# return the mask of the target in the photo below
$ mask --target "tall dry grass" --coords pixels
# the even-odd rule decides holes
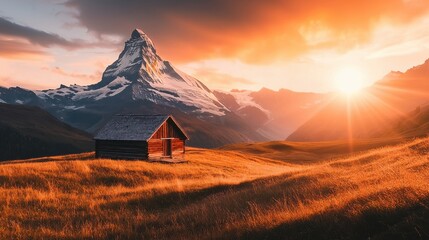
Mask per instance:
[[[295,165],[237,152],[216,150],[192,150],[187,155],[188,164],[167,165],[133,161],[92,160],[90,154],[40,159],[24,162],[12,162],[0,165],[0,237],[6,239],[26,239],[30,238],[61,239],[104,238],[123,239],[344,239],[429,238],[429,159],[429,139],[419,139],[396,146],[380,148],[345,158],[341,158],[309,165]]]

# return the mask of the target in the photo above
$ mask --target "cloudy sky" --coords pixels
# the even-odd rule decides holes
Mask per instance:
[[[134,0],[125,1],[115,0],[66,0],[62,1],[46,0],[0,0],[0,86],[20,86],[32,89],[56,88],[61,84],[90,84],[99,81],[106,66],[116,60],[133,28],[140,28],[152,38],[161,57],[172,62],[175,66],[195,76],[212,88],[228,90],[233,88],[258,90],[262,87],[274,89],[285,88],[297,91],[327,92],[336,90],[335,76],[344,69],[354,68],[366,86],[379,79],[392,70],[402,71],[424,62],[429,56],[429,0],[366,0],[354,1],[332,0],[233,0],[146,0],[142,1]]]

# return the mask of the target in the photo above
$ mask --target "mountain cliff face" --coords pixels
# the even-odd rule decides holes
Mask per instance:
[[[92,133],[96,131],[114,114],[123,113],[155,114],[160,113],[177,115],[191,133],[191,144],[195,146],[214,147],[235,142],[267,140],[262,135],[258,133],[239,116],[231,111],[220,102],[211,90],[198,80],[177,69],[169,62],[164,60],[157,54],[155,46],[149,37],[141,30],[135,29],[132,33],[118,59],[108,66],[104,72],[101,81],[95,84],[86,86],[72,85],[68,86],[62,85],[56,89],[36,91],[31,91],[20,88],[0,88],[0,102],[19,104],[34,105],[45,109],[63,121],[75,127]]]

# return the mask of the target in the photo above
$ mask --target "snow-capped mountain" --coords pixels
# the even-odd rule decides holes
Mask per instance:
[[[191,112],[221,116],[229,111],[224,105],[219,102],[215,96],[203,83],[173,67],[171,63],[162,59],[156,52],[155,46],[149,37],[141,29],[135,29],[132,33],[130,39],[126,41],[124,49],[117,60],[107,67],[103,74],[101,81],[93,85],[85,86],[72,85],[67,87],[63,85],[56,89],[37,91],[36,94],[41,98],[55,105],[60,105],[67,108],[78,108],[85,105],[90,101],[97,101],[108,97],[112,97],[126,91],[133,100],[147,100],[154,103],[178,108],[186,112]]]

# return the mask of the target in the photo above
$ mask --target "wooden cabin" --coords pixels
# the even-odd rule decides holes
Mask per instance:
[[[115,115],[105,126],[100,129],[94,138],[95,142],[95,150],[97,158],[128,159],[136,159],[153,160],[165,158],[179,158],[183,159],[185,152],[185,142],[189,139],[183,130],[171,115]]]

